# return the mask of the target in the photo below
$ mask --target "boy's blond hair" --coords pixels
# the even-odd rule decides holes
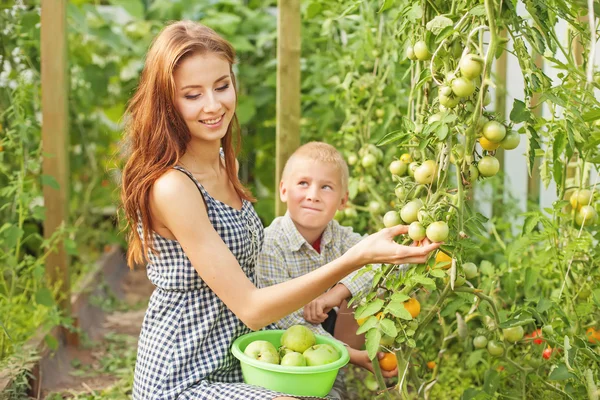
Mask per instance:
[[[290,172],[293,162],[300,158],[304,158],[320,162],[331,164],[337,169],[340,174],[343,192],[347,191],[349,175],[348,165],[339,151],[329,144],[322,142],[313,141],[300,146],[289,158],[286,163],[282,175],[283,180]]]

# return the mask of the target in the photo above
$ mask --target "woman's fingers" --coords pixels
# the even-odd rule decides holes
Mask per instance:
[[[397,235],[409,233],[408,232],[408,226],[406,225],[398,225],[388,228],[386,228],[388,234],[392,237],[399,236]]]

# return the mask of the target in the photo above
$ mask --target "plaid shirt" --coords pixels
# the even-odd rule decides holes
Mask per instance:
[[[285,216],[276,218],[269,227],[265,228],[265,241],[256,266],[259,287],[266,287],[299,277],[316,269],[338,258],[363,238],[353,231],[351,227],[340,226],[338,222],[333,219],[326,227],[321,237],[320,255],[304,238],[298,231],[287,212]],[[316,333],[327,336],[332,336],[319,324],[314,326],[303,318],[303,308],[279,320],[276,324],[279,328],[284,329],[296,324],[308,326]],[[339,282],[346,286],[353,296],[359,292],[371,286],[373,273],[365,273],[353,280],[358,271],[354,271]]]

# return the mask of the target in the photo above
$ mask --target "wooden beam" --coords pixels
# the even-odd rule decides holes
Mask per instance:
[[[68,85],[66,0],[41,0],[41,71],[42,111],[43,121],[42,126],[43,174],[54,178],[59,185],[58,189],[44,184],[43,191],[46,216],[44,223],[44,237],[49,238],[62,224],[66,224],[68,219],[69,187],[68,183],[69,167],[67,145],[68,147]],[[68,258],[62,240],[55,251],[51,253],[46,260],[46,271],[49,285],[59,285],[60,291],[59,305],[66,315],[70,315],[70,288]]]
[[[300,0],[284,0],[278,2],[277,88],[276,101],[276,140],[275,215],[279,216],[284,214],[286,210],[285,204],[280,201],[278,189],[283,168],[288,158],[300,144],[300,68],[301,34]]]

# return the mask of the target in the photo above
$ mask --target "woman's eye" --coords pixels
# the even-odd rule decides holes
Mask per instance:
[[[199,94],[195,95],[186,95],[185,98],[188,99],[192,100],[196,99],[201,95]]]
[[[221,91],[223,91],[229,88],[229,84],[226,84],[222,86],[216,89],[216,90]]]

